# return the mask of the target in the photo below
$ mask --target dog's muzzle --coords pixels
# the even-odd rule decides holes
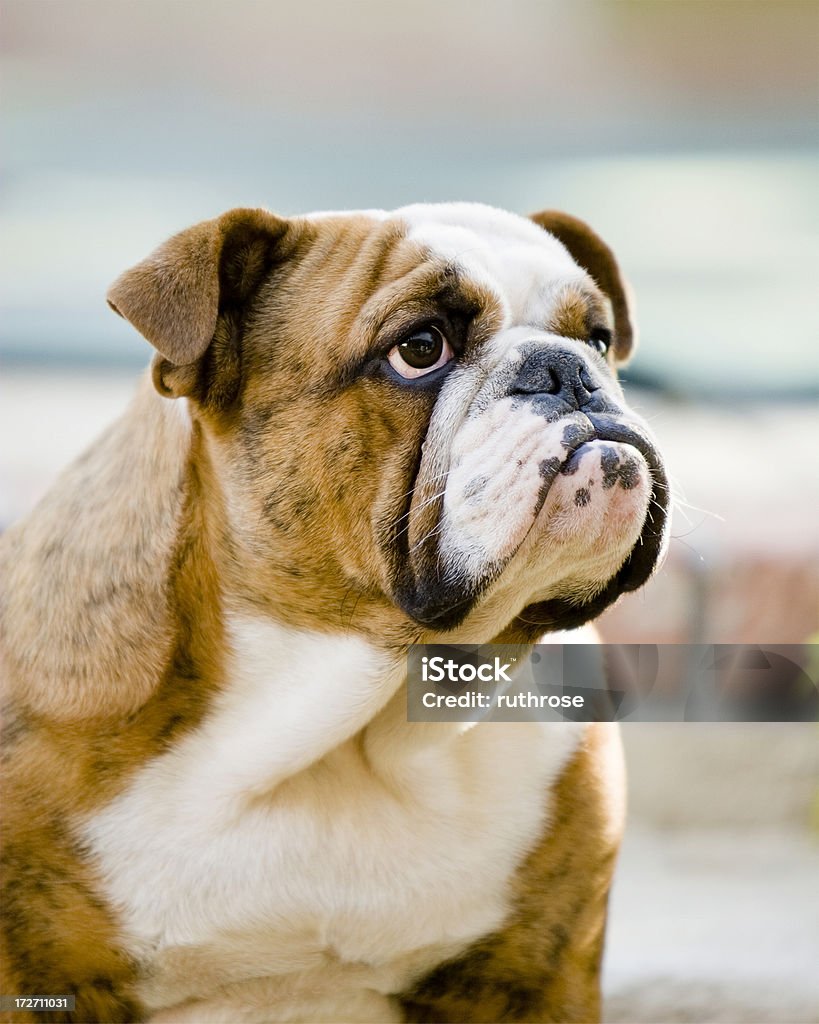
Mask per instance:
[[[414,554],[411,579],[405,575],[401,604],[416,621],[430,628],[448,630],[460,624],[478,599],[500,577],[539,516],[559,475],[572,477],[586,454],[599,460],[600,492],[646,485],[646,466],[650,477],[650,492],[640,535],[611,579],[600,578],[592,596],[584,600],[575,593],[551,597],[525,607],[524,616],[542,631],[573,628],[596,617],[620,595],[643,585],[661,562],[667,538],[669,487],[661,456],[646,426],[622,401],[618,386],[604,368],[576,343],[561,340],[545,344],[533,339],[519,343],[514,357],[489,378],[474,397],[453,442],[447,490],[438,514],[443,525]],[[486,509],[502,504],[491,496],[493,469],[508,485],[506,519],[512,520],[519,509],[517,533],[511,524],[512,544],[488,552],[483,564],[472,573],[454,567],[447,541],[460,540],[473,522],[480,526],[484,513],[474,495],[479,486],[484,487]],[[518,480],[535,473],[537,487],[515,495]],[[474,564],[469,538],[461,546],[463,564]],[[498,511],[502,525],[505,511]]]

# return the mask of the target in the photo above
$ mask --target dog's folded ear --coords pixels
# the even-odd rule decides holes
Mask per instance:
[[[192,393],[200,382],[197,365],[212,344],[221,315],[235,322],[239,313],[277,259],[280,245],[289,228],[289,222],[262,209],[239,208],[186,229],[168,240],[143,261],[123,273],[112,285],[106,298],[112,309],[132,324],[159,352],[154,362],[154,381],[159,391],[169,396]],[[238,355],[232,352],[234,368]]]
[[[636,346],[637,334],[633,311],[633,301],[631,290],[622,275],[614,255],[608,245],[584,221],[560,211],[548,210],[530,215],[530,219],[554,236],[564,245],[578,265],[588,272],[611,302],[614,319],[615,332],[613,349],[617,362],[624,362]]]

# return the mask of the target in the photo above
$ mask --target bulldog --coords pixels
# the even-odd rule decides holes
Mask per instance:
[[[2,659],[5,697],[4,952],[2,992],[75,997],[75,1010],[36,1014],[36,1020],[181,1022],[592,1021],[599,1018],[599,978],[607,898],[622,822],[623,780],[615,726],[569,723],[416,724],[406,718],[406,654],[413,643],[525,643],[581,625],[651,576],[664,551],[669,493],[661,457],[647,427],[626,403],[615,375],[635,337],[626,288],[610,249],[584,222],[548,211],[528,219],[480,205],[458,203],[286,219],[260,209],[237,209],[181,232],[114,282],[108,303],[156,348],[151,367],[127,412],[64,474],[34,512],[2,537]]]

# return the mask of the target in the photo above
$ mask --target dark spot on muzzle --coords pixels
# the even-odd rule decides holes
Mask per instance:
[[[600,459],[603,476],[603,489],[609,489],[619,483],[623,489],[629,490],[636,486],[639,481],[639,474],[637,462],[626,454],[622,456],[613,448],[606,446],[601,453]]]
[[[553,481],[559,470],[561,465],[559,458],[555,457],[544,459],[539,463],[539,474],[544,481],[548,481],[549,485]]]
[[[471,503],[475,503],[481,498],[489,483],[489,477],[485,476],[478,476],[469,481],[463,490],[463,499]]]

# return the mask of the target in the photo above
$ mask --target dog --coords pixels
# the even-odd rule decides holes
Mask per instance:
[[[599,978],[608,894],[622,823],[624,783],[616,726],[573,722],[407,723],[405,690],[407,648],[414,643],[530,643],[589,622],[656,571],[666,547],[669,492],[661,455],[645,423],[627,405],[615,373],[635,340],[629,293],[610,248],[582,221],[552,210],[526,218],[477,204],[456,203],[285,218],[260,209],[236,209],[177,234],[113,284],[108,303],[155,347],[151,367],[126,413],[68,469],[36,509],[2,538],[2,661],[4,682],[3,993],[73,995],[76,1008],[8,1019],[177,1022],[594,1021],[600,1014]]]

